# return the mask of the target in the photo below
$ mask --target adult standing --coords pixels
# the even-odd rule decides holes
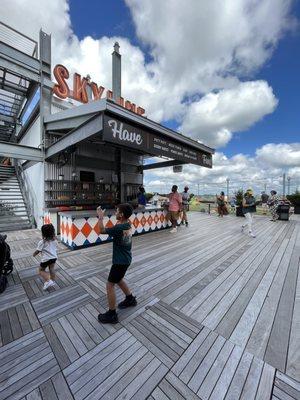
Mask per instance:
[[[220,193],[220,195],[216,195],[217,204],[218,208],[218,216],[224,217],[223,216],[228,214],[228,212],[225,201],[225,194],[222,190]]]
[[[178,186],[173,184],[171,193],[168,195],[169,201],[169,209],[170,219],[172,224],[172,228],[170,232],[173,233],[177,232],[177,221],[179,217],[180,212],[182,208],[182,197],[178,192]]]
[[[269,209],[272,217],[271,221],[275,222],[278,218],[277,209],[279,201],[277,194],[278,193],[274,190],[271,190],[270,195],[268,202]]]
[[[248,189],[245,194],[243,199],[242,206],[242,210],[244,215],[246,219],[246,223],[242,226],[242,232],[247,224],[248,226],[248,232],[251,237],[255,238],[257,236],[253,233],[252,229],[253,219],[253,213],[256,212],[256,202],[252,189]]]
[[[189,191],[189,187],[185,185],[184,190],[181,194],[182,198],[182,221],[181,223],[186,225],[187,228],[188,226],[187,211],[189,211],[189,199],[190,195],[188,191]]]
[[[264,191],[261,194],[261,201],[262,205],[263,213],[264,214],[266,215],[267,213],[267,209],[268,205],[267,205],[269,197]]]

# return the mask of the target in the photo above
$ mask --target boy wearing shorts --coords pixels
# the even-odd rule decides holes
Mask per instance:
[[[136,298],[132,294],[124,279],[126,272],[131,263],[132,259],[131,249],[132,247],[132,240],[131,225],[129,219],[133,212],[132,207],[126,203],[118,206],[116,214],[117,224],[111,228],[105,228],[103,224],[104,212],[100,207],[97,208],[97,212],[99,219],[99,223],[100,233],[110,235],[113,239],[113,244],[112,265],[106,286],[108,303],[109,309],[106,313],[97,315],[100,323],[109,323],[114,324],[118,322],[118,316],[116,310],[116,302],[115,285],[117,284],[126,296],[124,300],[117,305],[121,309],[136,306],[137,303]]]

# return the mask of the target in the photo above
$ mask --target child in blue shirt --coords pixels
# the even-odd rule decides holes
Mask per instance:
[[[116,312],[116,304],[115,285],[117,284],[124,293],[126,297],[122,302],[118,304],[119,309],[136,306],[137,302],[123,278],[132,261],[131,247],[132,249],[132,240],[131,225],[129,219],[133,211],[131,206],[125,203],[118,206],[116,215],[117,223],[113,228],[105,228],[103,224],[104,212],[100,207],[97,208],[97,212],[99,219],[100,234],[106,234],[113,237],[113,243],[112,266],[108,278],[106,287],[107,291],[107,296],[109,309],[106,313],[97,315],[100,323],[110,323],[114,324],[118,322],[118,316]]]

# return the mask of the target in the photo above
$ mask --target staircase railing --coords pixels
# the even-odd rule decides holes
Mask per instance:
[[[37,225],[34,216],[34,205],[38,203],[31,183],[24,172],[24,170],[21,164],[18,160],[15,160],[15,164],[14,162],[17,177],[20,187],[21,192],[24,200],[30,224],[32,228],[36,228]]]

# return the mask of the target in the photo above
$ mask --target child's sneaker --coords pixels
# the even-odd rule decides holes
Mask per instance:
[[[177,231],[177,227],[175,227],[171,229],[170,232],[171,233],[176,233]]]
[[[98,320],[99,322],[104,324],[107,323],[114,324],[118,323],[118,316],[116,312],[115,311],[113,312],[109,310],[107,312],[103,314],[99,314],[98,316]]]
[[[256,236],[254,233],[250,232],[249,231],[249,236],[252,236],[250,237],[255,238]]]
[[[124,300],[118,304],[118,308],[123,309],[130,307],[133,307],[137,305],[137,302],[136,297],[132,296],[126,296],[125,300]]]
[[[56,284],[51,280],[50,280],[46,282],[45,283],[43,287],[43,290],[46,290],[50,287],[54,286]]]

